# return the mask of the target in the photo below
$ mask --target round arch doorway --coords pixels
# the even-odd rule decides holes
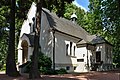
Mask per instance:
[[[21,44],[22,50],[22,63],[26,63],[28,59],[28,42],[25,40],[23,40]]]

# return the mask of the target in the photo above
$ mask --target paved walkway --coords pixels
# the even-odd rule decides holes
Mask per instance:
[[[109,72],[93,72],[81,74],[71,74],[57,75],[41,75],[42,78],[40,79],[35,79],[38,80],[120,80],[120,72],[118,71],[111,71]],[[0,71],[0,80],[30,80],[28,78],[28,74],[22,74],[22,76],[20,77],[15,78],[13,77],[9,77],[2,72],[2,74]]]

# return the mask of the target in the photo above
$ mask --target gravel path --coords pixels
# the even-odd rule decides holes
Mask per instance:
[[[71,74],[57,75],[41,75],[41,78],[39,79],[33,79],[36,80],[120,80],[120,72],[118,71],[111,71],[107,72],[92,72],[86,73],[82,74],[84,73],[80,74]],[[6,75],[5,74],[4,72],[0,72],[0,80],[31,80],[28,78],[28,74],[22,74],[22,76],[16,78],[12,77],[10,77]]]

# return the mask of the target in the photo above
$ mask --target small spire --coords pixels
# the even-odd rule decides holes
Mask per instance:
[[[77,16],[74,12],[71,16],[71,19],[74,24],[77,19]]]

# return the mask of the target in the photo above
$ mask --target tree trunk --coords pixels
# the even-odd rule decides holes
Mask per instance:
[[[7,58],[6,61],[6,74],[9,76],[15,77],[20,75],[18,71],[17,70],[15,60],[15,7],[16,1],[15,0],[11,0],[11,8],[10,15],[11,13],[10,18],[10,26],[9,39],[8,52]]]
[[[40,51],[39,52],[40,44],[39,42],[40,34],[41,20],[42,4],[42,0],[38,0],[37,7],[37,9],[36,18],[37,16],[36,20],[37,18],[36,22],[37,20],[36,25],[36,29],[34,39],[34,48],[33,55],[31,60],[32,62],[30,71],[29,76],[30,79],[33,79],[40,78],[40,76],[38,68],[38,54]]]

